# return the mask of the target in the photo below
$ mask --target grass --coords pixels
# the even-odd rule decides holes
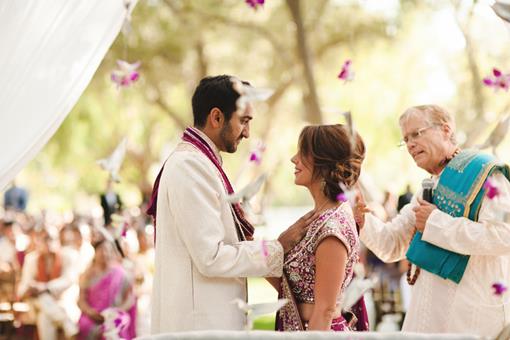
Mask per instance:
[[[261,303],[275,302],[277,299],[277,293],[275,289],[264,279],[260,278],[248,278],[248,300],[250,304]],[[275,320],[275,313],[265,315],[261,316],[254,320],[253,330],[274,330]]]

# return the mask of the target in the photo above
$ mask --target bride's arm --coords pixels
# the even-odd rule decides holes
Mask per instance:
[[[335,315],[337,298],[338,292],[344,279],[347,260],[347,251],[346,247],[337,237],[329,236],[324,239],[317,247],[315,261],[316,266],[314,296],[315,294],[315,302],[311,318],[310,317],[308,330],[330,330],[332,320]]]

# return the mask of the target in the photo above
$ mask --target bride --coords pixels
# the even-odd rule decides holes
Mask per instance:
[[[277,313],[276,329],[280,331],[319,330],[347,331],[352,330],[368,330],[367,314],[362,299],[347,313],[343,313],[340,307],[343,292],[353,277],[353,267],[359,260],[358,256],[360,245],[356,225],[351,208],[342,189],[351,187],[357,182],[365,152],[364,143],[358,134],[352,137],[348,128],[342,125],[330,125],[308,126],[304,128],[299,137],[298,152],[291,160],[295,167],[295,184],[306,187],[312,195],[315,205],[315,211],[320,214],[310,225],[304,238],[285,255],[284,264],[284,274],[281,278],[269,278],[270,283],[279,291],[279,298],[285,298],[290,301]]]

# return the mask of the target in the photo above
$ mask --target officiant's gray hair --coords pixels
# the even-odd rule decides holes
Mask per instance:
[[[456,126],[455,121],[452,115],[445,109],[437,105],[422,105],[418,106],[414,106],[409,108],[400,116],[399,121],[401,127],[411,116],[423,116],[430,125],[437,125],[441,126],[445,124],[449,126],[452,132],[450,139],[451,142],[456,145],[457,144],[456,135]]]

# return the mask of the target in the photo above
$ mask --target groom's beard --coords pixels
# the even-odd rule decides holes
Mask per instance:
[[[233,130],[231,125],[229,121],[222,129],[220,133],[220,137],[224,146],[226,152],[231,153],[235,153],[237,149],[237,146],[242,139],[242,133],[238,136],[234,136],[233,134]]]

